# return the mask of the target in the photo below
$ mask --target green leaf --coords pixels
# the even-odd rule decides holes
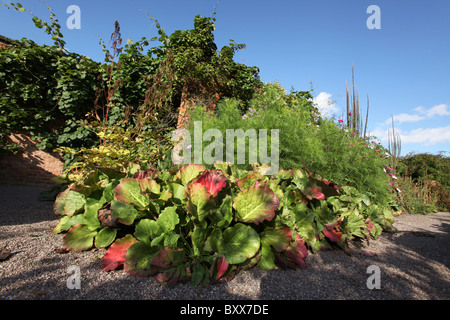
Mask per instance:
[[[85,218],[83,214],[78,214],[71,217],[67,216],[63,216],[60,220],[56,227],[53,229],[52,233],[56,234],[65,231],[69,230],[71,227],[80,224],[85,224]]]
[[[68,189],[65,191],[60,193],[57,197],[54,204],[54,210],[56,214],[66,215],[70,217],[77,213],[81,212],[84,208],[86,200],[85,196],[78,192]]]
[[[193,286],[197,286],[203,281],[204,277],[207,273],[207,269],[201,264],[200,263],[196,263],[193,267],[193,269],[191,281],[191,285]]]
[[[64,217],[61,217],[58,223],[52,231],[52,234],[57,234],[67,230],[71,227],[70,226],[66,228],[66,226],[68,222],[71,218],[67,216],[62,216]]]
[[[292,236],[291,230],[286,226],[278,229],[266,228],[261,236],[261,242],[268,245],[272,246],[277,252],[281,252],[286,250],[291,240]]]
[[[204,248],[205,243],[207,235],[207,229],[202,227],[196,226],[193,231],[191,235],[191,237],[193,248],[194,254],[198,256],[200,255]]]
[[[147,219],[141,219],[136,226],[134,234],[135,237],[149,245],[151,244],[151,239],[161,235],[162,234],[162,230],[155,220]]]
[[[181,179],[181,181],[185,187],[186,185],[194,179],[201,173],[207,169],[202,165],[198,164],[190,164],[180,169],[177,174],[177,178]]]
[[[98,232],[98,233],[95,238],[95,246],[98,248],[104,248],[110,245],[115,239],[117,234],[117,230],[113,228],[107,227],[102,229]]]
[[[227,261],[231,264],[237,264],[242,263],[248,259],[252,258],[258,251],[260,247],[260,239],[256,231],[252,227],[245,225],[241,223],[238,223],[232,227],[227,228],[223,233],[223,241],[221,245],[221,252],[225,257]]]
[[[137,180],[130,178],[124,178],[120,183],[120,184],[116,186],[115,191],[115,197],[116,199],[126,203],[135,205],[138,209],[144,209],[148,206],[150,201],[148,196],[142,194],[139,183]]]
[[[156,194],[160,194],[161,190],[161,186],[154,180],[148,179],[137,179],[139,183],[140,187],[143,192],[150,192]]]
[[[152,272],[150,271],[149,262],[159,253],[160,249],[156,247],[152,247],[148,244],[142,241],[140,241],[133,244],[127,251],[124,266],[125,271],[129,274],[133,276],[147,276],[152,275]]]
[[[114,198],[114,191],[115,187],[120,183],[118,182],[120,181],[116,180],[111,182],[104,188],[103,195],[104,200],[105,198],[105,202],[111,202]]]
[[[184,200],[185,198],[185,186],[175,183],[170,183],[169,185],[170,189],[172,192],[173,198],[179,200],[180,202]]]
[[[159,227],[165,232],[169,232],[174,230],[176,225],[179,223],[179,218],[177,213],[176,212],[176,208],[177,207],[174,206],[170,207],[166,207],[161,213],[158,218],[157,222]]]
[[[279,200],[272,190],[270,188],[263,186],[254,186],[242,191],[235,197],[233,205],[237,212],[238,219],[244,222],[249,222],[257,224],[265,220],[271,221],[275,215],[275,212],[279,205]]]
[[[116,200],[111,201],[111,216],[116,219],[117,219],[123,224],[128,225],[132,225],[135,219],[139,216],[140,212],[134,207],[134,205],[124,203],[124,202]]]
[[[94,238],[98,232],[96,231],[90,230],[87,226],[83,225],[76,225],[70,229],[63,239],[64,247],[69,250],[77,252],[77,251],[81,251],[86,250],[92,247]]]
[[[216,206],[211,194],[208,191],[206,186],[197,183],[193,184],[186,188],[186,195],[188,199],[187,208],[188,212],[193,215],[199,219],[199,221],[203,221],[211,212]]]
[[[90,205],[90,206],[86,208],[84,215],[86,225],[92,230],[96,230],[97,229],[101,226],[100,222],[98,218],[98,211],[102,208],[103,204],[101,202],[97,202]]]
[[[269,245],[262,242],[261,247],[261,257],[259,261],[258,262],[258,266],[263,270],[271,270],[275,268],[276,268],[275,260],[275,256],[270,246]]]
[[[219,252],[221,249],[221,243],[223,239],[223,234],[221,230],[219,229],[214,229],[210,235],[209,244],[211,248],[214,252]]]

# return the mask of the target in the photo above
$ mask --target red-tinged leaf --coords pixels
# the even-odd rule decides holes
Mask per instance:
[[[297,268],[296,267],[296,264],[290,259],[287,257],[286,252],[281,253],[275,252],[275,256],[278,263],[283,267],[289,267],[293,269]]]
[[[130,234],[129,234],[124,237],[115,241],[109,248],[102,260],[102,267],[103,271],[108,271],[113,270],[124,264],[126,256],[127,251],[133,244],[138,241]]]
[[[280,202],[278,198],[270,188],[263,186],[253,186],[240,192],[235,198],[233,204],[234,209],[237,211],[237,218],[241,221],[248,223],[253,223],[258,224],[264,220],[271,221],[275,215],[275,212],[279,206]]]
[[[272,246],[276,252],[281,252],[287,249],[292,238],[292,234],[290,228],[285,226],[280,229],[275,229],[277,230],[267,228],[262,235],[261,241],[266,244]]]
[[[367,218],[365,221],[365,222],[367,229],[367,230],[371,231],[374,226],[370,218]]]
[[[224,256],[220,256],[217,261],[217,266],[218,272],[216,280],[217,280],[224,275],[228,268],[229,264],[225,258]]]
[[[337,190],[343,190],[342,188],[338,186],[334,183],[326,180],[322,180],[322,182],[328,186],[333,188]]]
[[[306,262],[305,260],[308,254],[307,249],[303,240],[298,233],[297,235],[296,233],[295,241],[287,248],[285,252],[282,253],[282,256],[284,253],[285,257],[284,262],[286,265],[286,260],[288,260],[287,266],[295,268],[296,267],[305,268],[307,267]]]
[[[158,171],[154,169],[147,169],[149,170],[140,171],[135,173],[133,177],[135,179],[148,179],[153,180],[157,178],[158,176]]]
[[[214,197],[226,186],[227,182],[227,180],[225,176],[221,170],[214,170],[208,169],[193,183],[196,184],[200,184],[206,186],[208,192]]]
[[[339,217],[336,221],[331,222],[324,225],[326,229],[331,230],[332,230],[339,227],[341,225],[342,221],[343,220]]]
[[[324,200],[325,200],[325,196],[318,188],[314,187],[307,187],[306,190],[306,195],[311,197],[309,200],[313,199]]]
[[[252,186],[254,186],[258,185],[258,182],[263,179],[263,176],[258,172],[251,172],[244,177],[236,180],[236,183],[241,191]]]
[[[307,264],[306,263],[305,258],[303,258],[297,253],[292,250],[294,249],[288,248],[285,253],[288,258],[295,264],[294,267],[299,267],[303,269],[307,268]]]
[[[341,238],[342,234],[343,233],[337,230],[337,229],[340,225],[342,221],[342,220],[339,216],[339,219],[333,222],[326,224],[325,223],[325,227],[323,231],[324,234],[330,241],[335,242],[339,242]]]
[[[292,251],[302,258],[306,258],[308,254],[307,251],[307,247],[306,249],[305,243],[301,237],[297,232],[296,235],[295,240],[293,244],[291,244]]]
[[[198,175],[206,170],[206,169],[203,165],[197,164],[189,164],[178,171],[176,176],[180,179],[183,185],[187,186],[189,182],[190,182],[195,179]]]
[[[150,268],[151,272],[163,272],[169,269],[177,266],[184,262],[184,251],[179,248],[165,247],[151,260],[150,264]]]
[[[155,280],[159,283],[166,283],[172,279],[172,277],[170,273],[168,272],[161,272],[156,275]]]
[[[323,231],[324,234],[330,241],[335,242],[339,242],[342,235],[342,232],[337,231],[333,229],[330,230],[326,228],[325,227]]]
[[[145,209],[148,205],[150,201],[148,197],[141,193],[141,188],[139,183],[137,180],[130,178],[124,178],[116,187],[114,191],[115,196],[116,200],[124,202],[128,204],[132,204],[136,206],[141,209]]]
[[[195,183],[188,186],[185,191],[185,195],[188,200],[186,207],[188,212],[196,217],[200,220],[204,220],[203,219],[210,214],[211,209],[215,208],[215,203],[212,196],[208,191],[206,186],[199,183]]]

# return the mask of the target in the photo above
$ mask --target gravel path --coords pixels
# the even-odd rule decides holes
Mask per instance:
[[[192,287],[186,283],[178,284],[174,287],[161,286],[153,278],[132,278],[122,270],[107,272],[101,271],[100,258],[104,251],[59,254],[54,250],[62,247],[62,236],[49,233],[59,220],[52,210],[53,201],[38,201],[39,194],[42,190],[35,187],[0,185],[0,249],[5,247],[13,253],[5,260],[0,262],[0,299],[27,300],[86,299],[95,300],[99,299],[200,300],[302,300],[306,299],[329,300],[383,300],[387,299],[418,300],[450,300],[450,213],[439,213],[422,216],[405,214],[396,216],[395,227],[399,230],[394,233],[384,233],[369,245],[354,245],[351,257],[340,250],[325,251],[307,256],[308,269],[262,271],[257,268],[241,272],[230,282],[203,287]],[[67,271],[70,266],[79,267],[81,278],[80,289],[69,289],[67,284],[74,271]],[[369,266],[378,267],[380,272],[380,288],[368,289],[367,283],[374,284],[372,271],[368,273]]]

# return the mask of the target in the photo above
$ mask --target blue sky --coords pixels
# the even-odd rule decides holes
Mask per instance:
[[[261,79],[266,82],[279,81],[288,92],[292,87],[297,90],[309,90],[312,86],[316,102],[325,115],[341,118],[345,105],[345,91],[346,81],[351,82],[352,63],[355,68],[355,79],[360,99],[360,105],[365,113],[367,94],[370,100],[369,129],[383,145],[387,146],[386,134],[391,125],[391,116],[394,117],[396,130],[400,133],[402,141],[402,156],[412,151],[435,153],[442,151],[450,153],[450,0],[341,0],[318,0],[314,1],[292,0],[267,1],[263,0],[220,0],[217,6],[215,40],[219,49],[233,39],[237,43],[245,43],[248,47],[235,56],[236,61],[260,68]],[[150,38],[157,35],[155,24],[148,18],[148,14],[156,18],[169,34],[178,29],[192,29],[195,15],[211,16],[218,1],[214,0],[117,1],[47,0],[59,20],[69,50],[102,62],[103,55],[99,42],[99,36],[107,43],[114,28],[114,21],[119,20],[123,39],[139,40],[144,36]],[[35,27],[29,14],[0,7],[0,34],[15,39],[26,37],[38,43],[52,44],[50,37]],[[22,0],[22,5],[38,17],[49,21],[47,7],[39,0]],[[66,22],[71,14],[66,12],[69,5],[78,5],[81,11],[81,29],[67,29]],[[366,12],[369,5],[377,5],[380,10],[380,29],[369,29],[366,22],[373,14]]]

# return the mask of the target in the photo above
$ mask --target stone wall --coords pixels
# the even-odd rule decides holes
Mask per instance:
[[[63,164],[61,154],[45,152],[36,147],[36,143],[30,139],[30,137],[24,134],[11,134],[9,138],[20,146],[20,152],[17,154],[0,154],[0,183],[41,186],[47,189],[57,184],[51,179],[63,173]]]

